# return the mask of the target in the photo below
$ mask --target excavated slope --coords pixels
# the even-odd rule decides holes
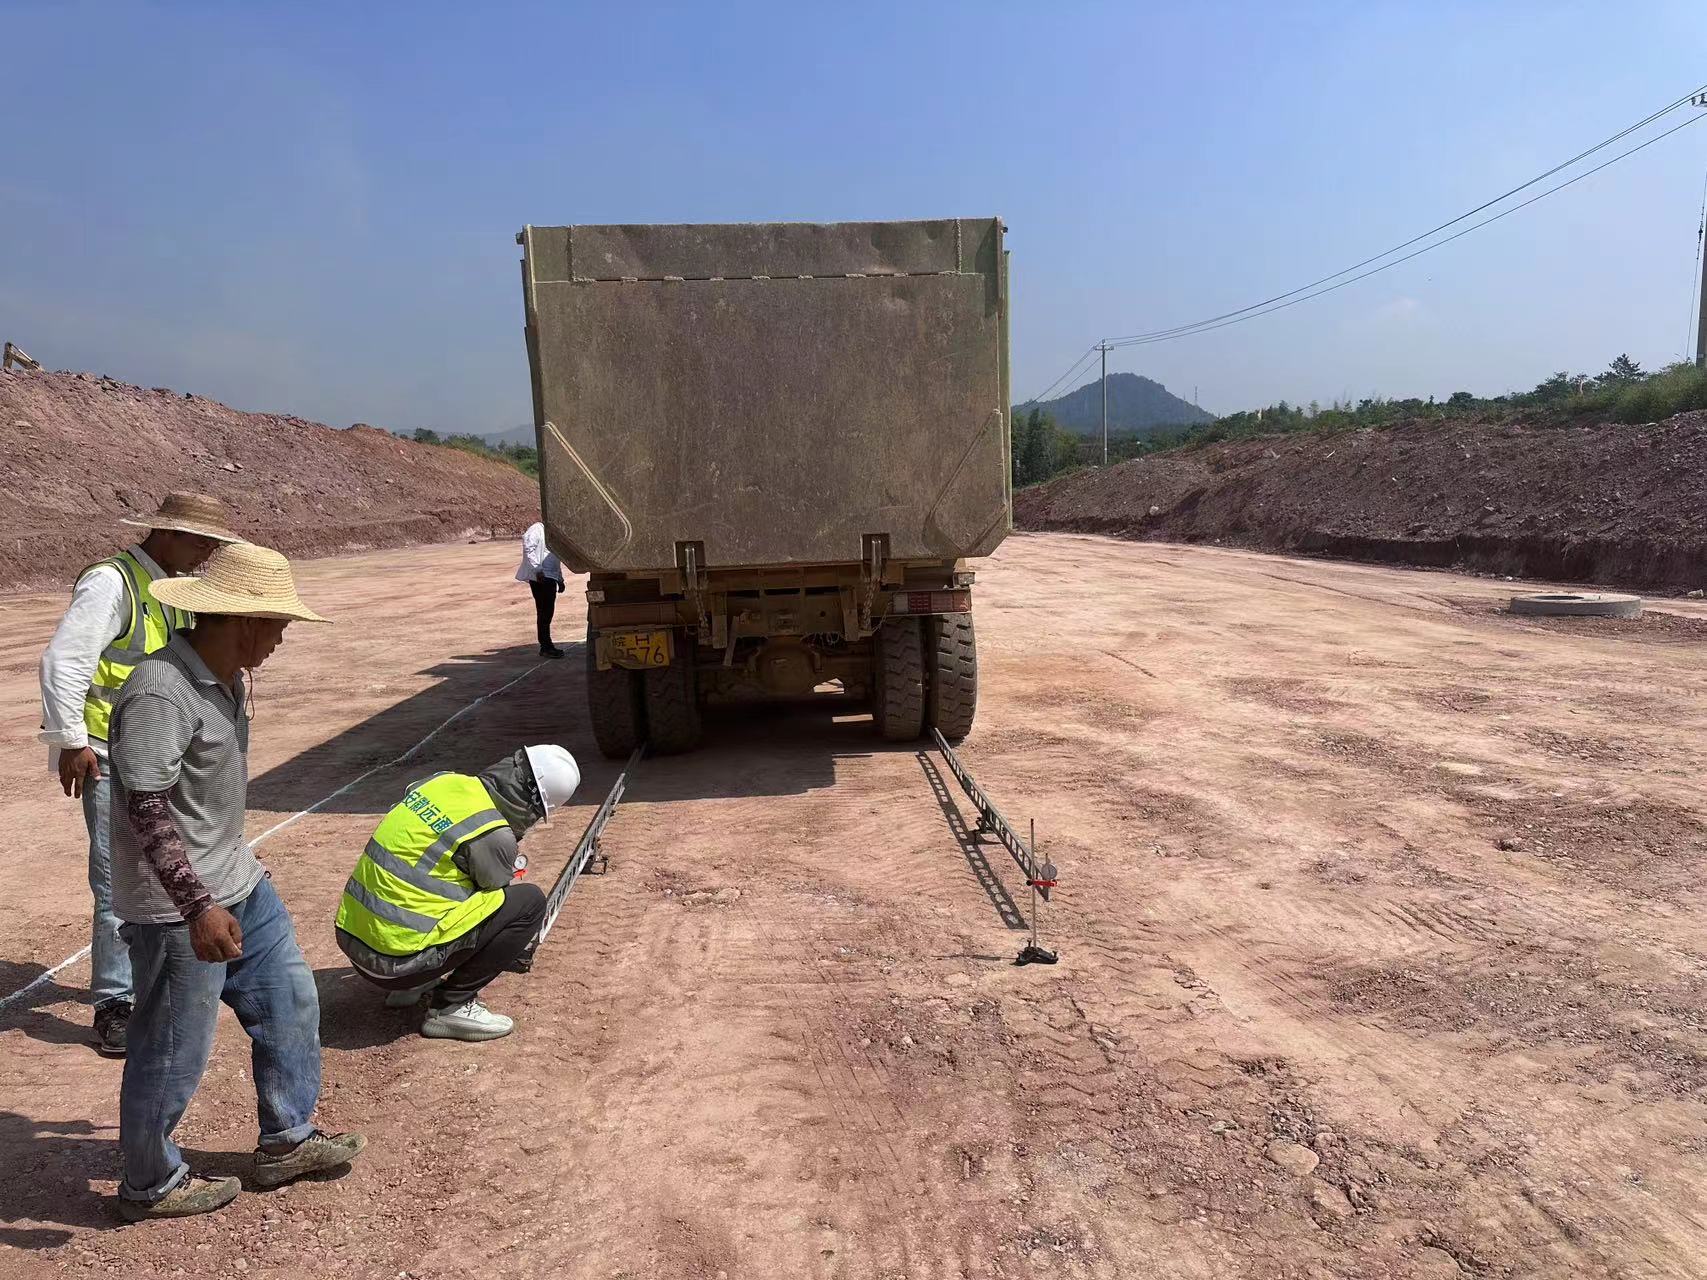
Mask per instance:
[[[1173,451],[1102,469],[1080,471],[1015,494],[1016,526],[1029,529],[1097,532],[1135,539],[1206,542],[1394,563],[1681,592],[1707,586],[1707,414],[1695,412],[1640,427],[1610,424],[1561,427],[1416,422],[1388,429],[1257,438]]]
[[[243,412],[200,396],[143,388],[90,374],[0,372],[0,588],[68,582],[78,569],[139,535],[118,521],[151,513],[168,490],[187,489],[214,494],[230,504],[239,533],[296,557],[517,533],[539,516],[535,483],[506,464],[451,449],[413,443],[368,426],[341,430],[290,416]]]

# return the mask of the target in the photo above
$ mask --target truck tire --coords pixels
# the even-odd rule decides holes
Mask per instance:
[[[959,743],[970,733],[976,711],[978,680],[975,632],[971,613],[957,613],[926,619],[926,655],[931,664],[926,717],[927,726],[937,728],[950,743]]]
[[[641,680],[650,749],[657,754],[674,754],[690,751],[698,746],[702,735],[702,720],[697,698],[692,638],[684,646],[686,653],[678,652],[675,660],[669,666],[645,671]]]
[[[917,618],[887,620],[876,632],[874,719],[879,733],[889,741],[909,741],[920,737],[924,725],[926,693],[921,629]]]
[[[626,759],[645,739],[639,683],[634,672],[614,666],[604,672],[597,669],[593,637],[590,633],[585,646],[588,716],[595,742],[602,755],[612,759]]]

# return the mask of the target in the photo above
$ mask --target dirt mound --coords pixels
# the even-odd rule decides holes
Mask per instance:
[[[1388,429],[1257,438],[1168,452],[1103,469],[1078,472],[1015,494],[1015,520],[1021,528],[1105,533],[1136,539],[1207,542],[1558,580],[1624,584],[1658,591],[1707,587],[1707,414],[1696,412],[1646,426],[1598,425],[1563,427],[1416,422]]]
[[[0,588],[64,583],[80,568],[136,534],[118,520],[151,513],[168,490],[190,489],[218,495],[232,507],[238,532],[292,556],[308,556],[518,532],[539,516],[536,485],[513,467],[456,450],[416,444],[371,427],[337,429],[291,416],[242,412],[203,397],[135,386],[90,374],[0,372]]]

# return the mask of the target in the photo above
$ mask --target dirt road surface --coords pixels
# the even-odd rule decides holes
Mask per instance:
[[[791,711],[717,722],[702,753],[645,762],[609,832],[610,874],[583,880],[531,977],[505,977],[489,995],[520,1029],[486,1047],[425,1041],[350,975],[330,937],[336,895],[376,817],[422,772],[481,766],[522,742],[558,737],[588,765],[581,804],[527,841],[540,874],[556,866],[613,776],[582,725],[580,655],[534,670],[530,607],[505,544],[392,552],[303,566],[304,595],[342,625],[294,629],[258,684],[249,829],[256,836],[378,765],[377,772],[261,845],[321,982],[327,1124],[370,1134],[369,1152],[346,1178],[246,1196],[211,1218],[119,1228],[113,1215],[118,1069],[87,1047],[86,963],[73,964],[0,1014],[0,1274],[386,1277],[1202,1277],[1701,1276],[1707,1251],[1707,980],[1703,968],[1707,610],[1685,604],[1634,624],[1516,621],[1495,609],[1509,583],[1061,534],[1012,538],[980,574],[983,707],[963,756],[1012,818],[1033,818],[1063,883],[1045,926],[1061,965],[1015,969],[1023,891],[1011,862],[968,839],[966,805],[931,754],[878,745],[861,718]],[[34,733],[34,663],[60,601],[14,596],[0,603],[9,872],[0,881],[0,996],[16,990],[87,942],[79,815],[48,781]],[[178,1136],[198,1169],[243,1173],[253,1138],[253,1098],[242,1031],[227,1017],[206,1079]],[[385,765],[472,699],[510,683],[398,766]]]

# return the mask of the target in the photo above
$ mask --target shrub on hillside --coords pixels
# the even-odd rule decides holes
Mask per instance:
[[[530,446],[512,445],[496,448],[473,434],[461,433],[443,436],[429,428],[417,428],[411,437],[416,442],[453,448],[472,454],[508,463],[530,477],[538,477],[538,458],[536,449]]]
[[[1609,411],[1612,421],[1629,424],[1652,422],[1680,413],[1695,410],[1707,410],[1707,369],[1690,364],[1676,364],[1661,372],[1621,387]]]

